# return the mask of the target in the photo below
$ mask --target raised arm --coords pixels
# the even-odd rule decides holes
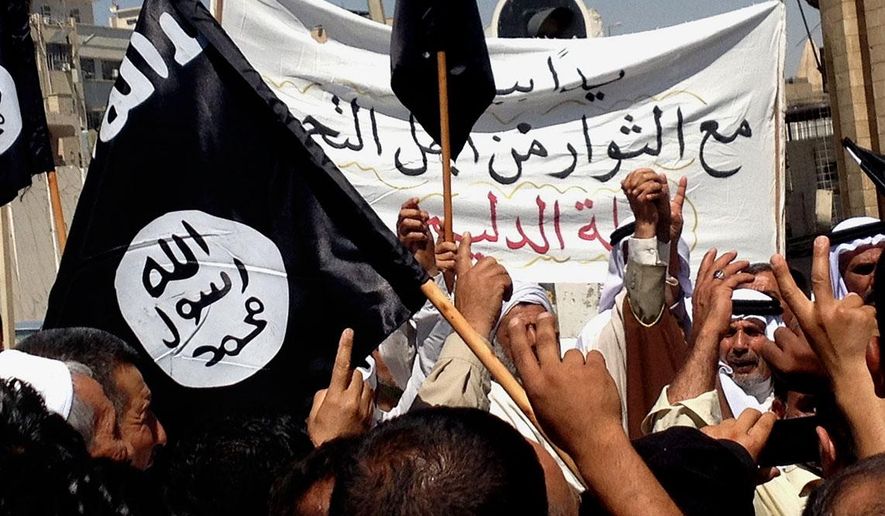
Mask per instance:
[[[743,260],[735,261],[736,253],[728,252],[716,258],[716,249],[711,249],[704,256],[697,277],[693,299],[694,323],[691,337],[689,354],[685,364],[677,373],[667,392],[669,402],[673,404],[699,396],[716,388],[716,378],[719,355],[719,342],[729,327],[732,311],[731,293],[741,285],[753,281],[753,275],[741,272],[749,263]]]

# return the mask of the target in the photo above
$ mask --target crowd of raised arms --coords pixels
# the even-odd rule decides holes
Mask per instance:
[[[0,514],[348,515],[589,514],[749,514],[776,515],[885,514],[885,371],[876,304],[885,294],[883,225],[873,218],[848,219],[812,243],[810,282],[780,254],[761,264],[744,261],[740,250],[707,250],[697,271],[690,271],[689,247],[682,238],[685,178],[672,193],[665,175],[643,168],[628,175],[621,185],[634,216],[613,234],[609,271],[598,306],[574,343],[560,343],[556,313],[542,286],[517,281],[491,256],[473,260],[470,234],[464,233],[457,244],[434,239],[417,198],[403,203],[397,223],[398,238],[441,286],[445,275],[454,275],[454,304],[525,390],[534,414],[526,416],[430,303],[366,357],[351,356],[353,331],[342,332],[328,387],[316,393],[309,413],[229,414],[169,436],[151,409],[151,388],[141,376],[141,356],[123,340],[95,328],[40,330],[0,356]]]

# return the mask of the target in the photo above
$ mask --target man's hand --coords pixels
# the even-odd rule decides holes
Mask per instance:
[[[608,514],[621,515],[646,513],[652,506],[656,515],[682,514],[632,446],[621,424],[621,404],[614,381],[606,368],[603,356],[598,351],[591,351],[585,359],[581,351],[569,350],[561,360],[554,315],[547,313],[538,316],[533,328],[517,316],[508,325],[512,355],[539,423],[546,434],[575,460],[582,478],[598,498]]]
[[[353,342],[353,330],[345,329],[340,338],[329,387],[315,393],[313,404],[307,420],[308,435],[316,448],[334,438],[361,434],[369,429],[374,410],[373,391],[364,381],[360,372],[351,369],[351,357]]]
[[[771,412],[762,413],[754,409],[745,409],[737,419],[727,419],[716,425],[711,425],[701,428],[701,431],[712,438],[730,440],[739,444],[748,451],[754,461],[757,460],[772,430],[777,417]]]
[[[571,456],[579,455],[587,446],[606,438],[613,432],[623,433],[621,422],[621,405],[616,385],[607,370],[603,356],[598,351],[591,351],[585,359],[581,351],[571,350],[560,360],[560,346],[556,335],[555,318],[551,313],[538,315],[534,329],[518,317],[510,321],[508,328],[514,362],[519,372],[537,418],[546,433]]]
[[[666,178],[650,169],[637,169],[629,174],[620,185],[627,198],[636,221],[636,227],[633,235],[637,238],[651,238],[655,236],[660,237],[659,224],[669,224],[669,193]],[[667,206],[667,221],[660,221],[661,208],[662,203]],[[665,231],[666,237],[662,241],[667,241],[669,234]]]
[[[710,249],[705,255],[701,263],[696,281],[692,299],[693,309],[693,332],[696,338],[701,332],[705,332],[712,336],[717,336],[716,341],[727,329],[731,321],[732,309],[732,303],[731,299],[733,291],[742,285],[753,281],[753,275],[740,272],[750,264],[744,260],[734,261],[737,256],[735,252],[728,252],[718,257],[716,249]]]
[[[775,330],[775,341],[767,341],[761,352],[762,357],[772,368],[777,376],[781,379],[793,390],[809,393],[816,393],[828,388],[829,380],[827,373],[817,356],[813,351],[797,323],[793,323],[797,326],[794,330],[784,327]]]
[[[843,300],[836,300],[833,295],[829,274],[829,240],[825,237],[819,237],[815,240],[812,268],[812,284],[815,302],[810,301],[797,286],[783,257],[779,255],[772,256],[771,262],[775,276],[785,301],[793,311],[800,326],[809,343],[836,383],[850,373],[864,372],[868,376],[866,369],[866,349],[874,335],[878,334],[875,308],[864,305],[863,298],[851,292]]]
[[[416,259],[430,276],[434,276],[438,271],[435,259],[435,251],[434,240],[428,224],[429,214],[425,211],[420,209],[417,198],[411,198],[402,204],[397,221],[397,234],[401,243],[411,251]]]
[[[818,237],[814,243],[812,267],[812,286],[815,302],[808,299],[796,285],[782,256],[772,256],[771,263],[784,300],[792,310],[807,340],[831,378],[837,404],[849,423],[861,459],[885,451],[885,402],[876,396],[874,383],[866,363],[866,351],[871,341],[878,333],[875,308],[866,305],[860,296],[851,292],[843,300],[835,300],[829,275],[829,240],[825,237]]]
[[[465,232],[457,249],[455,271],[458,279],[455,286],[455,306],[473,328],[481,335],[487,338],[491,338],[490,334],[500,316],[503,301],[509,300],[512,290],[512,281],[505,268],[493,258],[486,256],[473,265],[471,256],[471,235]]]
[[[450,271],[454,271],[456,266],[456,253],[457,255],[458,244],[454,242],[446,242],[444,233],[441,232],[436,242],[435,251],[435,259],[436,265],[440,271],[445,272]],[[444,219],[440,219],[440,226],[444,228]]]
[[[681,237],[684,225],[684,221],[683,208],[686,197],[687,183],[687,177],[680,177],[678,184],[676,194],[669,202],[670,225],[669,223],[670,240],[673,244],[673,249],[677,248],[676,243]]]
[[[777,417],[771,412],[762,413],[754,409],[748,409],[743,411],[737,419],[727,419],[716,425],[711,425],[701,428],[702,432],[710,437],[720,440],[729,440],[737,443],[747,450],[754,462],[758,461],[759,456],[772,430]],[[764,468],[757,476],[757,483],[763,483],[768,481],[779,475],[777,468]]]

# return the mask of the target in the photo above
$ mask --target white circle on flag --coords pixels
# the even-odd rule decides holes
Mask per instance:
[[[16,140],[21,132],[22,128],[22,121],[15,82],[6,69],[0,66],[0,155],[6,152]]]
[[[270,362],[281,349],[286,332],[289,312],[289,291],[287,277],[280,251],[271,240],[254,229],[241,223],[213,216],[200,211],[190,210],[164,214],[148,224],[133,239],[116,270],[115,289],[121,313],[138,340],[162,371],[180,385],[199,388],[220,387],[236,384],[255,374]]]

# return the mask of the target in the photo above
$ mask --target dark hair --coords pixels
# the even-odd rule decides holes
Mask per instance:
[[[275,483],[271,490],[270,509],[270,516],[284,516],[297,514],[298,504],[314,485],[321,481],[336,479],[345,466],[351,461],[358,442],[358,438],[337,438],[325,443],[302,458],[292,463]]]
[[[750,264],[743,272],[755,275],[760,273],[767,272],[773,272],[773,268],[769,263],[765,262],[756,262]]]
[[[885,454],[878,454],[860,461],[841,471],[821,484],[810,496],[803,513],[804,516],[827,516],[844,513],[844,511],[839,511],[839,506],[847,493],[866,484],[878,495],[877,499],[872,501],[859,516],[885,514],[885,494],[880,487],[885,484]]]
[[[105,393],[113,404],[118,415],[123,412],[127,400],[124,393],[118,388],[114,378],[115,370],[122,365],[137,365],[140,355],[121,339],[103,330],[81,327],[64,328],[43,330],[28,337],[17,345],[16,349],[34,355],[64,361],[73,361],[81,363],[90,368],[95,378],[101,385]]]
[[[39,514],[44,515],[93,514],[98,515],[132,513],[124,502],[114,499],[105,487],[101,476],[94,475],[91,462],[82,439],[59,415],[48,412],[41,397],[30,385],[15,379],[0,380],[0,471],[5,472],[0,483],[0,514]]]
[[[330,515],[441,515],[462,514],[486,515],[509,514],[547,514],[547,505],[544,474],[533,449],[517,431],[503,421],[485,412],[475,409],[440,407],[407,414],[378,426],[360,441],[353,460],[336,479],[330,506]]]
[[[168,500],[179,514],[210,515],[226,515],[267,514],[271,486],[281,470],[293,460],[306,454],[313,448],[309,439],[293,417],[285,415],[240,415],[221,418],[206,423],[177,443],[171,454],[167,487]]]

